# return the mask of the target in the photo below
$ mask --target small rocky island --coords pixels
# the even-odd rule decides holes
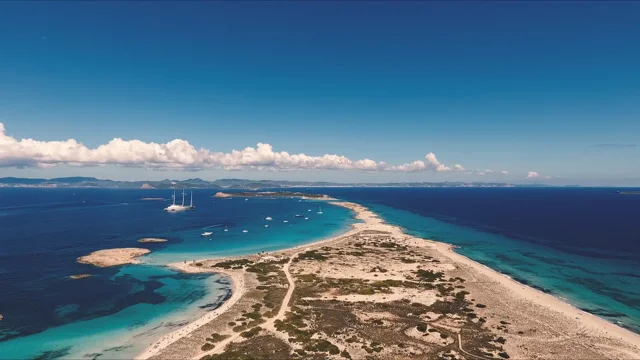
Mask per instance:
[[[324,194],[304,193],[300,192],[280,191],[266,191],[264,192],[236,192],[232,193],[218,192],[213,197],[222,198],[241,197],[246,198],[253,197],[272,198],[276,198],[291,197],[304,199],[327,200],[336,200]]]
[[[90,274],[79,274],[77,275],[71,275],[70,278],[74,280],[83,279],[88,278],[94,276]]]
[[[88,255],[79,258],[76,260],[80,263],[92,265],[100,267],[107,267],[128,264],[136,264],[141,262],[135,258],[146,254],[150,252],[150,250],[141,248],[116,248],[114,249],[108,249],[96,251]]]
[[[168,240],[167,239],[155,238],[144,238],[137,241],[140,243],[161,243],[168,242]]]

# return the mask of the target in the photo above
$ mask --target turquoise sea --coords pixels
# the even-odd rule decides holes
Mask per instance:
[[[366,205],[389,222],[402,227],[408,233],[424,238],[446,242],[459,246],[456,251],[493,269],[508,275],[520,282],[554,295],[591,314],[595,314],[632,331],[640,334],[640,223],[638,219],[640,204],[640,195],[622,195],[618,191],[629,191],[634,189],[594,188],[386,188],[352,189],[326,189],[332,195]]]
[[[164,334],[216,308],[230,295],[227,279],[217,276],[179,274],[163,266],[167,263],[215,256],[236,255],[281,249],[310,242],[346,231],[355,220],[348,210],[322,203],[292,199],[218,199],[211,197],[216,191],[200,190],[194,192],[196,211],[172,214],[162,212],[168,201],[142,201],[144,197],[171,197],[170,191],[155,190],[54,189],[0,189],[0,313],[5,317],[0,323],[0,358],[92,358],[101,353],[103,358],[130,358]],[[389,222],[403,227],[409,234],[459,245],[460,253],[529,285],[562,298],[576,306],[636,332],[640,332],[640,226],[636,220],[640,203],[640,196],[624,196],[611,189],[340,189],[302,189],[322,193],[367,205]],[[146,247],[153,251],[142,258],[146,264],[101,269],[76,263],[75,258],[99,249],[132,246]],[[137,244],[141,237],[163,237],[170,241],[163,244]],[[94,277],[70,281],[69,275],[89,273]],[[212,239],[200,237],[203,231],[213,231]],[[295,213],[306,215],[309,220],[294,217]],[[316,214],[321,205],[324,215]]]
[[[132,358],[159,337],[217,308],[231,294],[227,278],[217,276],[179,274],[163,265],[183,260],[271,251],[308,243],[346,231],[355,220],[349,210],[319,202],[290,199],[221,199],[212,197],[215,191],[194,191],[195,212],[167,213],[161,211],[170,201],[143,201],[147,197],[171,198],[171,192],[156,190],[50,189],[0,189],[0,289],[0,313],[5,317],[0,323],[0,359],[41,358],[93,358],[100,353],[102,358]],[[101,269],[76,263],[76,258],[96,250],[116,247],[140,247],[152,249],[151,253],[141,258],[146,264]],[[167,238],[169,242],[161,244],[138,244],[137,240],[144,237]],[[69,275],[91,273],[91,279],[71,280]],[[214,232],[211,238],[200,236],[205,231]],[[321,205],[324,214],[316,214]],[[310,219],[299,218],[296,214],[304,215]]]

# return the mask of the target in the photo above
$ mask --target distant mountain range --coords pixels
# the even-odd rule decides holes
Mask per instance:
[[[260,189],[306,187],[505,187],[528,186],[547,186],[545,185],[517,185],[505,183],[483,182],[415,182],[403,183],[399,182],[387,183],[345,183],[323,182],[297,181],[263,180],[231,179],[220,179],[212,181],[208,181],[197,178],[184,180],[138,181],[120,181],[100,179],[89,177],[71,177],[47,179],[39,179],[7,177],[0,179],[0,187],[24,187],[57,188],[83,187],[90,188],[115,188],[182,189]]]

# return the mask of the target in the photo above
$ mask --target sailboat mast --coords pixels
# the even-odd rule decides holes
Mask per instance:
[[[173,204],[171,205],[175,205],[175,201],[176,197],[175,190],[172,197],[173,199]]]
[[[191,190],[190,208],[191,207],[193,207],[193,193]]]
[[[185,204],[185,193],[183,188],[183,192],[182,194],[183,196],[182,203],[183,208]]]

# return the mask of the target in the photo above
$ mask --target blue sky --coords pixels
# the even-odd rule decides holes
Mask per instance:
[[[0,2],[0,121],[11,139],[30,138],[45,142],[75,139],[91,150],[116,138],[164,144],[179,137],[197,148],[227,153],[260,143],[270,143],[276,151],[317,156],[334,153],[355,160],[367,158],[396,165],[422,160],[431,151],[445,165],[461,164],[467,171],[397,171],[241,169],[233,172],[219,168],[159,170],[158,166],[80,165],[63,161],[49,166],[16,165],[16,154],[0,168],[0,176],[50,177],[68,175],[85,175],[118,179],[207,178],[233,177],[351,181],[497,181],[600,185],[640,185],[640,46],[640,2],[252,2],[55,2]],[[0,160],[9,156],[0,143]],[[541,176],[527,179],[528,172],[536,172]]]

